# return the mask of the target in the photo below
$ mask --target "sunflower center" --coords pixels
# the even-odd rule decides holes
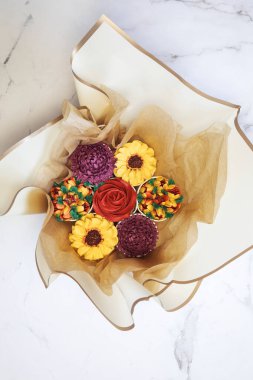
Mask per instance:
[[[100,234],[99,231],[95,230],[90,230],[86,236],[85,239],[86,244],[88,244],[90,246],[96,246],[100,243],[102,239]]]
[[[128,165],[129,167],[134,169],[137,168],[141,168],[143,164],[143,160],[140,156],[136,155],[134,155],[130,157],[128,161]]]

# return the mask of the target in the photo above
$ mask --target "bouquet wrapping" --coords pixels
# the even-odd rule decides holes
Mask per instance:
[[[46,287],[57,274],[65,273],[76,281],[110,322],[123,330],[133,327],[132,312],[137,302],[154,297],[167,310],[174,310],[189,301],[199,286],[201,280],[243,253],[252,249],[251,229],[252,223],[251,200],[252,178],[249,174],[252,163],[251,144],[240,132],[237,120],[239,106],[213,98],[194,88],[175,73],[137,45],[107,18],[103,16],[73,51],[72,66],[80,107],[65,102],[62,115],[24,141],[19,143],[3,156],[0,162],[0,180],[7,184],[0,200],[1,213],[18,214],[46,212],[46,217],[40,233],[36,250],[37,266]],[[104,144],[114,152],[134,141],[140,141],[153,149],[156,162],[154,177],[173,178],[183,196],[183,203],[173,217],[156,224],[158,239],[154,248],[144,257],[131,257],[131,251],[119,243],[112,252],[100,260],[84,260],[79,258],[69,240],[73,224],[71,220],[76,214],[65,214],[71,222],[59,222],[55,216],[55,206],[50,190],[55,182],[72,180],[80,168],[79,159],[89,147],[95,144],[98,154]],[[144,211],[145,205],[131,203],[134,196],[129,187],[112,179],[97,189],[91,188],[82,201],[80,210],[92,219],[95,212],[111,220],[112,225],[119,222],[118,233],[127,245],[129,238],[123,227],[131,213],[130,219]],[[96,163],[92,161],[85,163],[87,170],[98,182],[111,172],[110,165],[101,172],[98,167],[103,167],[103,161]],[[126,198],[131,206],[123,207],[120,215],[115,215],[117,197]],[[145,237],[146,230],[139,228],[140,236]],[[114,188],[111,198],[107,187]],[[248,190],[241,194],[241,184]],[[77,194],[73,189],[70,195],[73,199]],[[148,191],[143,180],[142,189]],[[93,206],[88,201],[93,195]],[[58,219],[63,218],[59,208]]]

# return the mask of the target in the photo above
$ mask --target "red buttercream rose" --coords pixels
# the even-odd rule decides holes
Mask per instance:
[[[137,195],[135,191],[130,184],[119,178],[116,178],[105,181],[96,191],[93,198],[93,207],[95,212],[100,215],[113,222],[117,222],[129,217],[131,213],[135,208]]]

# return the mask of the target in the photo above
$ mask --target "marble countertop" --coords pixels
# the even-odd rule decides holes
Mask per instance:
[[[197,293],[190,303],[176,312],[167,313],[153,302],[139,303],[135,311],[136,328],[126,333],[115,329],[101,316],[75,283],[63,275],[46,291],[37,272],[34,257],[36,238],[29,235],[31,227],[39,229],[40,221],[29,216],[20,230],[9,231],[9,236],[0,236],[1,249],[0,284],[0,378],[4,380],[43,380],[47,379],[104,380],[128,379],[153,380],[251,380],[253,375],[252,347],[253,341],[253,260],[251,255],[247,254],[203,281]],[[73,0],[0,0],[0,154],[23,137],[28,135],[61,113],[62,98],[77,102],[71,71],[69,58],[73,47],[102,14],[107,15],[141,45],[167,64],[192,84],[208,94],[242,106],[239,121],[242,129],[253,141],[253,106],[252,102],[253,82],[253,4],[252,0]],[[24,236],[28,237],[24,249]]]

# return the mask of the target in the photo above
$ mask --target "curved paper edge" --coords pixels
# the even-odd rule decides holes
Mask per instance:
[[[200,281],[209,276],[215,273],[240,257],[253,249],[253,245],[250,246],[242,251],[238,254],[233,257],[223,264],[213,270],[202,276],[197,277],[190,280],[185,281],[179,280],[172,280],[167,283],[157,279],[153,278],[148,279],[143,282],[143,286],[144,285],[149,282],[153,282],[158,283],[163,285],[182,284],[189,284],[198,281]]]
[[[29,135],[20,140],[15,144],[13,145],[0,155],[0,162],[6,156],[22,144],[28,141],[46,129],[52,126],[62,119],[64,118],[62,117],[64,116],[60,115],[59,116],[55,118],[40,128]]]
[[[108,322],[112,324],[113,326],[122,331],[127,331],[132,329],[136,326],[135,325],[133,322],[131,325],[124,327],[118,325],[108,318],[106,314],[98,307],[93,299],[89,296],[85,290],[75,278],[71,275],[69,273],[57,271],[51,272],[51,273],[48,279],[48,282],[46,282],[41,272],[38,264],[37,257],[36,258],[36,264],[38,272],[45,287],[47,289],[52,281],[51,280],[52,276],[56,275],[57,276],[62,274],[65,275],[73,280],[80,288],[85,294],[87,297]]]
[[[8,215],[15,215],[36,214],[46,213],[49,205],[49,199],[45,191],[39,187],[33,186],[26,186],[18,190],[13,199],[10,205],[6,211],[0,215],[2,217]]]
[[[127,331],[131,330],[136,326],[133,319],[133,315],[136,307],[140,302],[147,301],[151,300],[153,298],[158,297],[165,291],[166,291],[171,284],[169,284],[160,291],[156,293],[146,297],[142,297],[134,301],[129,311],[132,317],[132,324],[128,326],[122,326],[118,325],[107,317],[107,315],[98,307],[93,299],[89,296],[85,290],[74,277],[69,274],[64,272],[56,271],[52,272],[49,278],[49,282],[46,282],[41,272],[36,257],[36,263],[37,269],[45,288],[48,288],[51,282],[51,277],[55,275],[57,276],[61,274],[65,275],[72,279],[80,288],[96,308],[106,319],[111,325],[121,331]],[[181,304],[176,307],[172,309],[168,309],[162,308],[168,312],[172,312],[176,311],[180,309],[189,303],[193,298],[197,292],[202,282],[203,281],[197,281],[196,285],[191,293]]]
[[[193,290],[190,291],[188,296],[186,297],[184,301],[179,303],[179,304],[172,307],[167,307],[163,299],[165,296],[165,302],[167,299],[167,295],[166,290],[170,290],[169,291],[173,290],[170,284],[162,294],[162,300],[163,308],[168,312],[172,312],[176,311],[180,309],[189,303],[195,295],[199,289],[201,284],[203,280],[202,280],[189,284],[174,284],[174,286],[185,287],[185,286],[194,285],[194,286]]]
[[[175,307],[171,309],[170,308],[166,308],[162,305],[161,305],[165,311],[169,312],[173,312],[178,310],[183,307],[191,301],[194,296],[197,292],[202,282],[202,280],[198,280],[200,281],[193,281],[191,282],[194,283],[196,282],[196,284],[192,292],[191,293],[182,303]],[[155,297],[158,297],[168,290],[171,287],[172,283],[167,283],[169,284],[162,284],[166,286],[156,293],[153,294],[147,297],[143,297],[139,299],[138,299],[134,302],[133,303],[131,307],[131,314],[133,315],[135,308],[139,302],[145,301],[149,301],[151,299]],[[179,285],[189,285],[187,284],[176,284]]]
[[[237,113],[234,122],[237,131],[242,138],[250,148],[253,151],[253,145],[240,127],[238,120],[239,113],[241,108],[241,106],[229,102],[212,96],[205,93],[197,88],[187,81],[167,65],[161,61],[152,54],[147,51],[138,44],[128,35],[111,20],[106,16],[102,15],[86,34],[73,49],[71,57],[71,66],[75,55],[80,49],[89,39],[103,23],[106,23],[138,50],[150,58],[161,66],[194,92],[203,97],[211,101],[233,108],[237,109]],[[107,96],[105,92],[96,85],[85,80],[79,77],[74,71],[72,66],[72,72],[75,78],[82,83],[98,91]]]
[[[31,140],[36,136],[42,132],[50,127],[51,127],[63,119],[63,115],[61,114],[47,123],[46,124],[30,134],[30,135],[23,138],[6,150],[0,155],[0,161],[3,159],[10,153],[24,143]],[[90,112],[89,108],[85,106],[78,106],[80,107],[75,107],[79,110],[86,110],[90,113]],[[101,90],[99,89],[99,91],[103,91]],[[92,118],[92,115],[90,114],[91,115]]]
[[[0,164],[3,164],[7,170],[6,171],[10,170],[9,167],[8,158],[11,158],[13,153],[15,156],[15,152],[18,152],[19,148],[24,149],[24,147],[29,150],[29,146],[33,147],[33,143],[41,133],[51,133],[51,130],[49,128],[57,127],[58,122],[64,119],[63,115],[60,115],[55,118],[28,136],[22,139],[8,149],[0,155]],[[14,186],[14,191],[11,191],[11,195],[8,200],[4,203],[2,208],[0,203],[0,216],[5,215],[9,212],[12,207],[15,200],[20,191],[28,187],[35,188],[39,189],[40,187],[36,185],[32,176],[34,169],[30,168],[31,175],[31,179],[22,180],[18,179],[15,184],[13,182],[12,187]],[[33,207],[34,212],[32,210],[32,203],[30,200],[30,206],[28,211],[27,209],[27,213],[34,213],[46,212],[45,206],[39,211],[39,207],[34,204]],[[93,116],[87,106],[81,106],[76,108],[81,111],[86,110],[90,118],[94,117]],[[8,186],[5,190],[9,192],[9,185],[8,182],[4,187]],[[27,167],[23,164],[24,172],[27,172]],[[0,169],[0,173],[1,175],[2,166]],[[37,205],[39,204],[39,200],[37,200]],[[7,162],[4,161],[7,159]],[[32,194],[29,195],[32,197]]]

